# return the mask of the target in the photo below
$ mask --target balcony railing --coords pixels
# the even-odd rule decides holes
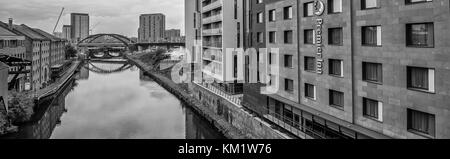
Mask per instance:
[[[217,8],[221,6],[222,6],[222,0],[214,0],[209,3],[203,5],[203,13],[204,13]]]
[[[220,28],[217,28],[213,29],[207,29],[203,30],[203,34],[204,36],[217,35],[221,35],[222,33],[222,29]]]
[[[204,23],[202,24],[207,24],[216,22],[221,21],[222,21],[222,13],[220,13],[207,17],[203,18],[202,22]]]
[[[203,43],[203,47],[216,48],[222,48],[222,43],[220,42],[214,42],[204,41]]]

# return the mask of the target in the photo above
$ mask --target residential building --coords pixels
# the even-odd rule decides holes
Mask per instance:
[[[5,64],[2,62],[0,62],[0,113],[7,112],[8,112],[8,81],[7,83],[8,77],[8,72],[9,67]]]
[[[49,56],[50,56],[49,61],[49,66],[53,66],[58,64],[62,64],[65,60],[65,49],[66,41],[62,39],[56,37],[40,29],[36,29],[35,27],[34,31],[47,38],[51,40],[50,47],[49,45],[50,49]]]
[[[165,40],[169,42],[180,42],[181,40],[181,31],[178,29],[169,29],[171,30],[166,30],[165,33]]]
[[[142,14],[140,17],[140,23],[138,32],[138,36],[139,42],[161,42],[164,40],[165,36],[164,37],[165,29],[165,23],[166,23],[165,19],[165,15],[160,13],[156,13],[158,14]]]
[[[76,43],[88,37],[90,28],[89,25],[90,25],[89,14],[83,13],[71,13],[71,27],[70,32],[71,30],[71,36],[72,42],[74,42]]]
[[[238,55],[239,51],[233,49],[244,48],[244,5],[243,0],[228,1],[224,0],[202,0],[201,16],[202,26],[201,24],[202,36],[202,51],[203,78],[206,82],[211,79],[213,84],[214,85],[225,92],[231,95],[238,95],[243,93],[243,81],[239,81],[238,78],[239,72],[243,72],[243,67],[239,67]]]
[[[62,35],[62,37],[60,38],[65,39],[69,41],[73,38],[71,38],[71,26],[69,25],[64,25],[62,29],[63,30]]]
[[[17,58],[24,59],[26,58],[25,38],[25,36],[19,34],[14,31],[13,30],[12,25],[8,25],[0,22],[0,54],[2,54]],[[20,92],[21,91],[25,90],[25,81],[27,77],[26,74],[19,74],[17,77],[17,81],[14,86],[14,89]],[[10,67],[8,72],[16,72],[20,71],[20,67]],[[7,79],[7,83],[12,82],[13,78],[17,75],[13,74],[10,74]],[[12,19],[10,19],[8,23],[12,24]],[[24,71],[26,70],[21,70]]]

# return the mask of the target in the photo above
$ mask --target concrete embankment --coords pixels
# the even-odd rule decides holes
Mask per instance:
[[[228,100],[213,92],[197,84],[189,84],[189,89],[186,88],[184,84],[177,84],[167,77],[160,73],[153,70],[151,66],[143,62],[135,56],[127,56],[131,63],[137,66],[159,84],[188,105],[197,113],[203,117],[213,125],[220,132],[226,137],[232,139],[288,139],[293,138],[289,135],[287,135],[273,128],[273,126],[249,113],[241,107],[236,105]]]

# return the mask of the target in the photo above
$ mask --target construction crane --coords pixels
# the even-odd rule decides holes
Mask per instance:
[[[55,33],[55,31],[59,23],[61,17],[63,13],[65,8],[63,7],[61,11],[55,26],[53,30],[53,33]]]
[[[90,31],[90,35],[92,35],[93,30],[101,23],[99,22],[98,22],[93,26],[92,26],[90,30],[88,31]]]

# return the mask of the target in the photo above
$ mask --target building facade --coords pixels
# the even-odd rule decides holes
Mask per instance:
[[[181,31],[178,29],[169,29],[171,30],[166,30],[165,33],[165,40],[169,42],[181,42]]]
[[[71,25],[64,25],[62,29],[63,30],[62,35],[62,37],[60,38],[65,39],[70,41],[72,39],[71,32]]]
[[[345,1],[341,0],[299,0],[295,1],[264,1],[265,9],[265,42],[267,48],[279,48],[279,56],[273,59],[270,50],[268,64],[280,67],[280,76],[269,82],[278,84],[279,92],[268,95],[266,106],[255,102],[248,102],[270,109],[259,113],[302,138],[399,138],[403,139],[450,138],[450,131],[448,121],[450,117],[448,113],[449,96],[447,92],[450,86],[445,80],[449,78],[449,56],[446,52],[449,48],[450,2],[443,0],[394,0],[390,1],[368,0]],[[244,101],[255,101],[254,95],[245,93]],[[262,28],[256,28],[254,23],[250,23],[252,32],[261,32]],[[253,7],[249,13],[260,12],[257,7]],[[259,15],[253,17],[259,19]]]
[[[140,17],[140,23],[138,31],[138,36],[139,42],[161,42],[164,40],[165,36],[165,25],[166,21],[165,20],[165,15],[160,13],[156,13],[158,14],[142,14]]]
[[[5,24],[0,24],[0,54],[2,54],[22,59],[25,59],[26,52],[25,45],[25,37],[19,34],[14,32],[10,26]],[[27,77],[26,74],[19,74],[17,78],[17,82],[14,87],[15,90],[20,92],[25,90],[25,81]],[[20,67],[10,67],[8,72],[16,72],[20,71]],[[7,79],[7,83],[12,81],[15,76],[15,74],[10,74]],[[10,23],[12,23],[12,19],[10,19]],[[21,71],[25,71],[27,70],[23,70]]]
[[[89,25],[90,25],[89,14],[81,13],[71,13],[71,30],[70,28],[71,33],[71,37],[72,41],[76,43],[88,37],[90,28]]]

